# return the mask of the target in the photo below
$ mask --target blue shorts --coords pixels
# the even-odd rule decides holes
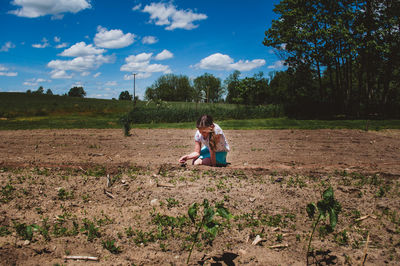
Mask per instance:
[[[227,152],[216,152],[216,163],[221,165],[225,165],[227,164],[226,160]],[[200,152],[200,156],[198,157],[201,159],[210,158],[210,152],[207,146],[203,146]]]

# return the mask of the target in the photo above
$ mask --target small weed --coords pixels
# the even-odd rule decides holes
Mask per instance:
[[[11,234],[11,232],[9,231],[7,226],[0,226],[0,236],[5,236]]]
[[[125,229],[126,236],[129,238],[133,236],[134,236],[134,232],[131,226],[130,227]]]
[[[66,190],[64,188],[60,188],[58,191],[58,199],[60,200],[64,200],[62,201],[72,199],[74,198],[74,193]]]
[[[99,227],[96,227],[94,223],[86,218],[84,218],[82,222],[83,222],[83,226],[80,231],[87,235],[88,239],[88,241],[92,241],[96,238],[101,237],[101,235],[99,231]]]
[[[335,234],[334,238],[336,243],[337,242],[340,246],[348,245],[349,238],[347,234],[347,231],[345,230],[342,231],[336,234]]]
[[[1,194],[0,202],[5,203],[7,203],[13,199],[15,190],[17,190],[10,184],[5,185],[7,186],[2,187]]]
[[[167,208],[171,208],[179,206],[179,201],[178,201],[173,198],[168,198],[166,199],[167,203]]]
[[[32,241],[34,232],[35,231],[37,226],[35,225],[28,225],[24,223],[17,223],[13,221],[15,230],[16,230],[17,235],[19,235],[23,240],[27,240]]]
[[[207,241],[212,243],[216,236],[218,232],[222,229],[221,224],[214,219],[215,214],[216,214],[229,221],[232,216],[229,212],[223,205],[223,203],[219,203],[215,204],[215,209],[210,205],[207,199],[204,199],[202,204],[194,203],[189,207],[188,211],[188,215],[194,227],[195,232],[191,234],[191,240],[192,242],[189,253],[186,263],[188,264],[195,244],[200,244],[198,237],[202,230],[206,230],[202,234],[202,238]],[[202,215],[198,215],[201,206],[202,208]]]
[[[316,212],[318,209],[318,215],[317,220],[313,223],[311,236],[310,237],[307,250],[307,265],[309,264],[308,259],[310,251],[311,243],[315,230],[320,222],[325,220],[329,215],[329,225],[324,225],[320,227],[320,235],[322,230],[323,234],[325,229],[328,233],[328,231],[332,231],[336,226],[338,219],[338,215],[341,210],[341,206],[339,202],[334,198],[334,193],[332,187],[330,187],[324,191],[322,195],[322,199],[315,204],[313,203],[308,204],[306,210],[309,217],[313,219]]]
[[[115,245],[115,240],[105,240],[107,241],[102,241],[103,248],[107,249],[110,253],[114,254],[118,254],[122,252],[121,248],[116,246]]]

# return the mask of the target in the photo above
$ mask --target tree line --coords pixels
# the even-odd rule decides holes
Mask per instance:
[[[67,94],[66,92],[63,96],[75,97],[84,98],[86,95],[86,91],[82,88],[84,87],[76,86],[72,88],[71,88]],[[47,89],[45,93],[44,90],[44,89],[41,85],[36,91],[28,90],[26,92],[27,94],[42,95],[46,94],[47,95],[54,95],[51,89]]]
[[[374,115],[385,117],[400,117],[400,0],[339,0],[335,1],[297,0],[282,0],[273,10],[280,17],[273,21],[271,26],[265,33],[264,45],[275,48],[278,54],[288,67],[287,71],[276,77],[276,82],[282,83],[287,91],[287,110],[291,113],[302,113],[309,116],[313,113],[331,115],[336,114],[358,117]]]

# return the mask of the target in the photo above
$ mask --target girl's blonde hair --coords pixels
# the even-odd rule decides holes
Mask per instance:
[[[209,115],[202,115],[197,121],[196,126],[197,128],[201,128],[210,127],[213,125],[213,118]],[[216,147],[216,143],[215,136],[213,128],[209,133],[209,141],[210,149],[215,151]]]
[[[197,121],[196,126],[197,128],[210,127],[212,124],[213,126],[213,118],[209,115],[202,115]]]

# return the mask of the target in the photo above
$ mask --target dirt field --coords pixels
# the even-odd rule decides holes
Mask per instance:
[[[228,221],[216,215],[215,220],[220,222],[215,240],[205,234],[199,237],[190,259],[190,264],[213,265],[305,265],[307,246],[313,222],[307,217],[306,204],[320,200],[322,192],[331,185],[342,208],[337,226],[332,233],[317,228],[312,243],[313,252],[309,257],[309,263],[321,265],[338,264],[358,265],[366,258],[366,265],[399,265],[400,259],[400,131],[367,132],[352,130],[290,130],[224,131],[232,150],[228,155],[229,167],[223,168],[180,166],[177,162],[180,156],[192,151],[194,130],[133,130],[131,137],[124,137],[122,130],[64,130],[0,131],[0,265],[185,265],[196,228],[187,215],[190,204],[197,202],[201,205],[206,198],[212,205],[223,203],[233,217]],[[68,260],[63,256],[76,255],[97,257],[98,261]],[[262,240],[255,245],[251,244],[258,234]]]

